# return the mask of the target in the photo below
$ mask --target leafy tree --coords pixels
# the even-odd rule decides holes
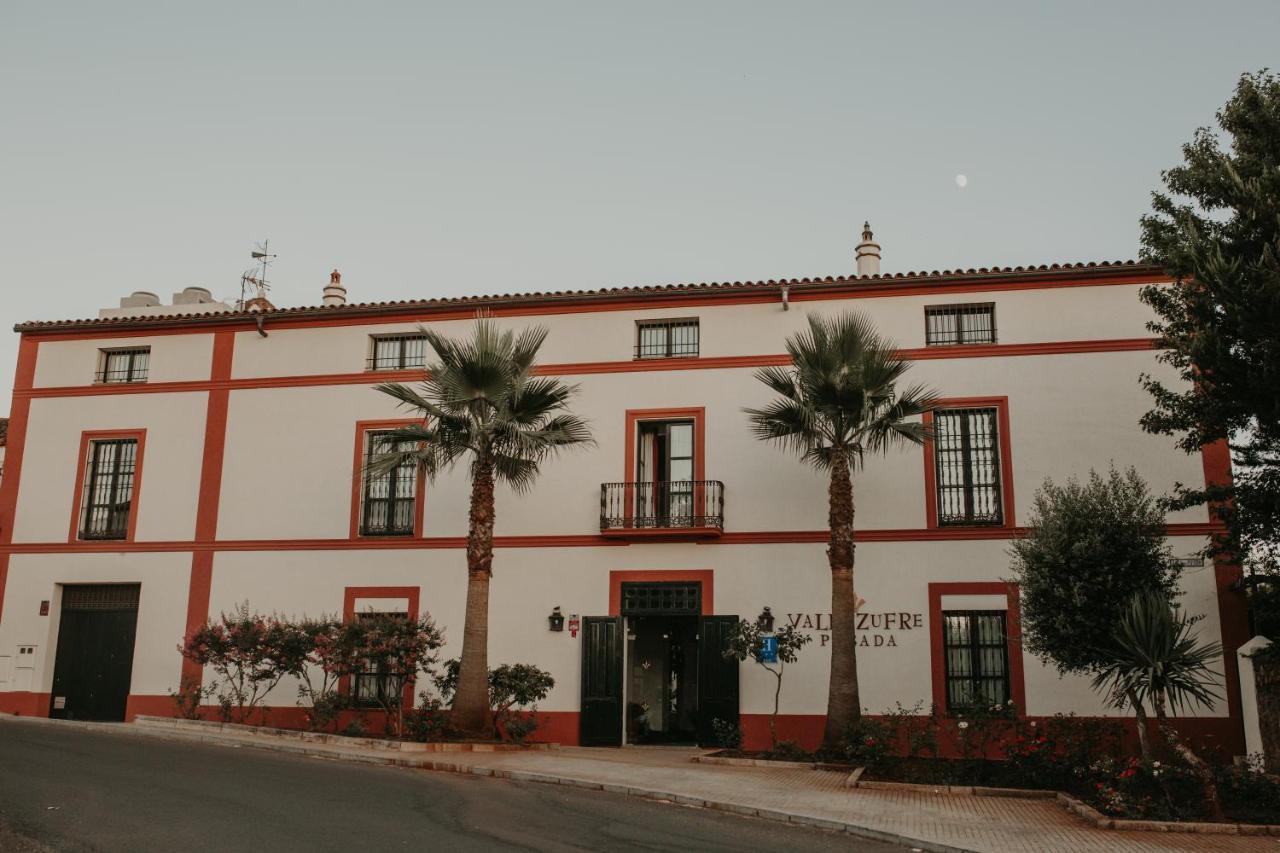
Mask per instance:
[[[378,384],[377,389],[420,414],[423,423],[393,431],[393,436],[411,447],[380,455],[372,467],[376,473],[391,470],[410,458],[431,478],[467,458],[472,485],[466,555],[468,580],[460,674],[450,722],[461,732],[478,735],[486,730],[489,719],[487,650],[489,609],[489,588],[493,565],[494,491],[496,482],[504,482],[520,494],[531,489],[543,463],[562,450],[593,443],[586,422],[567,410],[576,388],[556,378],[533,376],[535,358],[548,333],[542,328],[529,328],[518,334],[498,329],[490,319],[480,318],[468,339],[453,340],[425,327],[421,331],[437,355],[417,389],[397,383]]]
[[[932,406],[935,394],[918,385],[897,389],[910,364],[897,355],[896,347],[877,333],[867,316],[851,312],[832,318],[810,316],[808,330],[789,337],[786,345],[793,365],[760,369],[755,377],[779,396],[762,408],[746,408],[756,438],[776,442],[815,467],[828,472],[829,531],[828,556],[832,580],[831,628],[832,652],[824,747],[837,748],[846,730],[861,714],[856,655],[854,572],[854,509],[852,470],[861,465],[866,455],[882,453],[897,444],[922,443],[926,430],[916,418]]]
[[[1139,711],[1146,702],[1153,707],[1167,742],[1193,769],[1202,781],[1206,803],[1211,817],[1221,820],[1222,814],[1214,774],[1207,764],[1189,748],[1169,725],[1168,708],[1178,712],[1190,706],[1212,707],[1213,701],[1222,697],[1214,687],[1221,676],[1209,666],[1222,657],[1223,649],[1217,642],[1200,642],[1193,629],[1196,619],[1176,611],[1168,595],[1159,589],[1135,593],[1125,603],[1125,609],[1108,643],[1099,647],[1105,662],[1093,679],[1094,688],[1107,694],[1117,707],[1129,705]]]
[[[532,664],[505,664],[489,671],[489,700],[495,737],[502,739],[504,731],[514,740],[521,741],[536,728],[536,703],[546,698],[555,683],[550,673]],[[460,660],[452,659],[445,663],[442,672],[433,679],[441,703],[452,702],[458,685]],[[529,712],[522,719],[521,712]]]
[[[1206,504],[1227,524],[1228,535],[1214,544],[1218,551],[1243,558],[1270,574],[1280,573],[1280,383],[1280,78],[1265,71],[1241,76],[1233,96],[1216,115],[1219,131],[1203,126],[1182,149],[1184,163],[1161,173],[1166,191],[1153,193],[1153,212],[1142,218],[1143,259],[1162,265],[1175,280],[1171,286],[1145,288],[1142,296],[1158,316],[1149,326],[1164,348],[1159,358],[1176,370],[1182,382],[1173,388],[1153,376],[1143,376],[1143,383],[1156,405],[1141,421],[1149,432],[1177,436],[1181,449],[1194,454],[1210,443],[1228,440],[1235,466],[1234,485],[1179,486],[1172,505],[1183,507]]]
[[[779,712],[780,695],[786,663],[795,663],[801,648],[812,640],[811,635],[798,632],[794,626],[788,625],[776,632],[766,632],[761,624],[743,619],[739,622],[726,641],[723,654],[727,658],[735,658],[740,661],[751,659],[775,677],[775,691],[773,711],[770,716],[771,749],[776,750],[778,746],[776,719]],[[765,638],[773,636],[777,642],[776,661],[766,661],[764,657]]]
[[[1169,596],[1174,592],[1176,570],[1165,543],[1165,515],[1143,480],[1132,468],[1122,474],[1112,467],[1105,479],[1092,469],[1085,484],[1072,479],[1060,486],[1047,479],[1035,496],[1027,534],[1010,545],[1012,568],[1020,589],[1022,647],[1053,664],[1060,673],[1094,674],[1109,664],[1109,653],[1098,639],[1109,637],[1127,611],[1129,599],[1136,593],[1154,590]],[[1138,730],[1144,756],[1150,757],[1150,746],[1141,702],[1134,702],[1135,713],[1140,714]]]

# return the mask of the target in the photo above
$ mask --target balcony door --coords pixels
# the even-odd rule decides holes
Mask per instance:
[[[691,526],[695,515],[694,498],[695,461],[694,422],[682,421],[641,422],[638,426],[637,489],[637,518],[652,519],[651,525],[656,527]]]

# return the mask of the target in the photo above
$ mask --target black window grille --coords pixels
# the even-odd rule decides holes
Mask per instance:
[[[995,407],[935,410],[933,425],[933,442],[936,470],[937,516],[939,525],[998,525],[1003,523],[998,432],[998,412]]]
[[[95,440],[90,442],[85,476],[80,535],[82,539],[126,539],[132,504],[138,441],[130,439]]]
[[[411,458],[405,460],[389,471],[375,474],[370,467],[381,455],[392,452],[412,449],[413,442],[395,441],[388,432],[368,432],[363,475],[360,535],[375,536],[413,535],[414,530],[418,478],[416,462]]]
[[[388,661],[383,658],[368,658],[361,662],[360,669],[353,673],[350,698],[354,706],[365,708],[393,708],[403,700],[404,678],[399,674],[391,672]],[[356,619],[382,619],[391,618],[408,619],[408,613],[376,613],[371,611],[357,614]]]
[[[63,586],[62,605],[63,610],[129,610],[138,608],[140,596],[140,584],[77,584]]]
[[[368,370],[400,370],[426,367],[427,344],[425,336],[418,334],[403,334],[399,335],[373,336],[371,353],[368,364]]]
[[[683,582],[660,582],[656,583],[623,583],[622,590],[621,615],[697,615],[701,613],[700,584]]]
[[[978,705],[986,707],[1007,703],[1010,699],[1009,656],[1005,610],[987,611],[943,611],[942,616],[947,708],[949,712],[960,712]]]
[[[976,303],[925,307],[926,331],[926,345],[931,346],[996,343],[995,303]]]
[[[644,321],[637,324],[636,359],[649,359],[683,357],[695,357],[699,355],[699,321],[695,319],[666,321]]]
[[[99,362],[100,366],[95,376],[97,382],[110,384],[144,382],[148,379],[150,347],[138,347],[125,349],[102,349]]]

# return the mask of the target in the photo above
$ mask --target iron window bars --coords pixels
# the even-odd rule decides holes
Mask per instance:
[[[417,497],[417,465],[411,458],[404,461],[391,470],[375,476],[369,469],[380,455],[398,450],[412,449],[412,442],[395,442],[388,432],[368,432],[367,439],[361,505],[360,535],[369,536],[413,535]]]
[[[375,371],[422,368],[426,365],[427,344],[425,336],[418,334],[399,334],[397,335],[372,336],[371,354],[368,360],[367,369]]]
[[[66,610],[126,610],[139,608],[140,584],[70,584],[63,587],[62,608]]]
[[[686,481],[607,482],[601,486],[601,530],[618,530],[660,528],[712,528],[723,530],[724,518],[724,487],[721,481]]]
[[[622,583],[621,588],[622,596],[620,614],[625,616],[648,615],[699,615],[701,611],[701,584],[694,582],[657,582],[655,583]]]
[[[95,382],[110,384],[144,382],[148,379],[150,347],[138,347],[123,349],[105,349],[100,351],[99,369],[95,374]]]
[[[91,440],[82,501],[83,507],[79,538],[89,540],[127,539],[133,493],[138,439]]]
[[[995,309],[994,303],[971,303],[925,307],[926,346],[941,346],[975,344],[988,344],[996,342]]]
[[[370,658],[363,661],[360,670],[352,673],[351,700],[356,707],[365,708],[393,708],[402,701],[404,681],[402,676],[388,672],[387,660]],[[408,619],[408,613],[382,613],[366,612],[355,615],[357,619],[387,618]]]
[[[933,439],[936,474],[937,521],[939,525],[1001,525],[1003,521],[997,417],[997,408],[939,409],[934,412]]]
[[[1006,623],[1007,613],[1002,610],[980,611],[943,611],[943,644],[947,711],[954,713],[980,705],[988,707],[1009,702],[1010,697],[1009,658]]]
[[[635,351],[635,359],[649,359],[687,357],[695,357],[699,355],[699,322],[697,318],[667,321],[642,321],[637,324],[637,341]]]

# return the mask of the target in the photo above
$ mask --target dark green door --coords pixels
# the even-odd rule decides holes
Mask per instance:
[[[140,586],[135,584],[64,586],[50,705],[50,717],[81,720],[124,721],[130,687]]]
[[[738,622],[738,616],[703,616],[700,621],[699,640],[699,655],[698,740],[701,745],[714,745],[713,720],[720,719],[736,726],[739,720],[739,661],[734,658],[726,658],[723,653],[729,638]]]
[[[620,746],[622,741],[622,652],[621,621],[620,617],[584,617],[583,622],[583,662],[580,743],[585,746]]]

